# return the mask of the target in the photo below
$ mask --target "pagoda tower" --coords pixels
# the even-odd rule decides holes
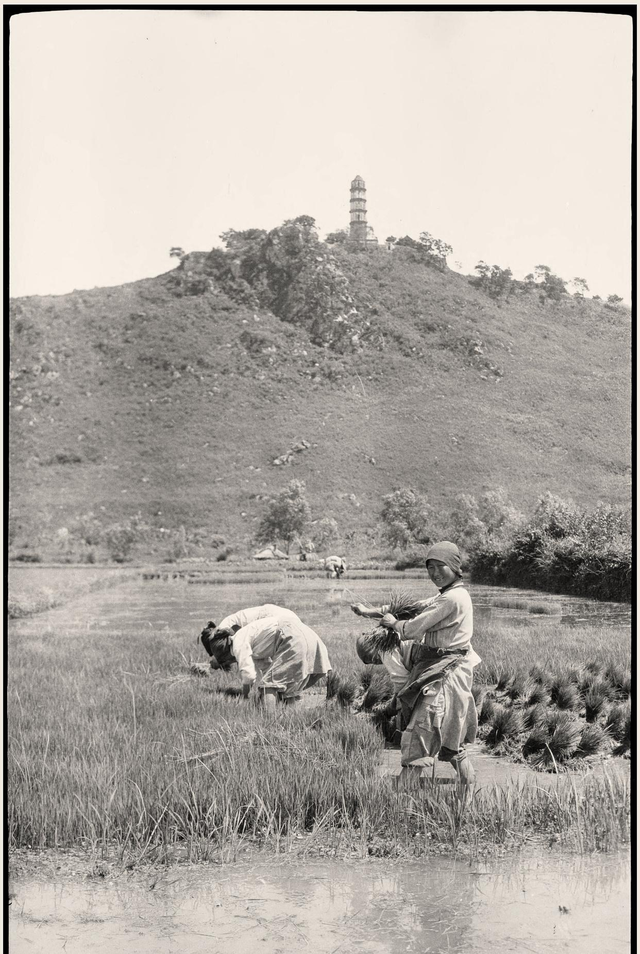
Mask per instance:
[[[357,175],[351,183],[350,192],[350,241],[361,246],[366,246],[367,242],[366,199],[366,190],[365,183],[361,176]]]

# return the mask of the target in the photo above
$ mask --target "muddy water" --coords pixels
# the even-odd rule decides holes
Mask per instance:
[[[491,864],[437,860],[426,863],[280,863],[212,868],[174,868],[153,874],[122,876],[110,882],[17,882],[9,917],[10,952],[44,952],[72,954],[163,954],[175,951],[184,954],[287,954],[304,950],[320,954],[370,954],[516,952],[587,954],[615,954],[629,951],[630,893],[628,857],[576,858],[544,855]]]
[[[152,628],[156,631],[200,629],[209,617],[218,619],[241,606],[267,602],[290,606],[312,627],[321,626],[328,618],[338,616],[354,601],[381,602],[395,587],[429,595],[436,594],[435,586],[423,577],[409,579],[398,573],[375,579],[346,579],[338,583],[322,578],[312,578],[299,574],[271,574],[273,579],[255,578],[246,572],[233,575],[228,569],[214,577],[217,585],[193,585],[203,582],[203,577],[195,572],[191,577],[129,581],[116,588],[76,599],[62,607],[20,624],[27,632],[32,624],[46,630],[62,622],[69,631],[107,627],[126,630],[132,627]],[[631,625],[630,604],[607,603],[507,588],[471,584],[469,588],[474,602],[474,612],[477,622],[508,620],[522,626],[534,625],[541,620],[556,619],[563,624],[587,622],[623,626]],[[43,585],[46,574],[54,571],[44,568],[12,567],[9,579],[10,592],[18,592]],[[508,600],[545,604],[553,615],[534,615],[526,609],[495,605]],[[54,589],[57,578],[54,573],[50,581]],[[91,567],[92,575],[100,572]]]

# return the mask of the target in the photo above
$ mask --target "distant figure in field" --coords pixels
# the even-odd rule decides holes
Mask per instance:
[[[252,685],[259,681],[258,689],[261,699],[268,708],[275,707],[277,701],[290,705],[299,700],[301,692],[315,684],[332,669],[325,644],[315,632],[290,611],[288,616],[262,616],[235,630],[207,626],[201,634],[202,642],[210,653],[212,667],[228,671],[235,662],[238,666],[242,680],[242,697],[248,700]]]
[[[328,578],[341,578],[347,568],[346,563],[343,558],[335,555],[325,557],[324,566]]]

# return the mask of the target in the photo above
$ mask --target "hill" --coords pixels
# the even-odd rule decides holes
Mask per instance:
[[[228,233],[226,252],[184,254],[177,270],[122,286],[11,300],[10,450],[11,540],[16,547],[37,546],[90,510],[105,525],[139,512],[155,527],[196,529],[223,536],[238,546],[248,546],[267,498],[293,477],[305,480],[314,517],[333,515],[353,547],[372,545],[383,495],[399,485],[422,490],[436,506],[447,506],[456,495],[504,487],[514,503],[527,511],[547,489],[589,507],[600,500],[628,506],[630,489],[630,322],[629,310],[563,294],[556,301],[515,281],[496,299],[470,280],[406,247],[355,250],[311,240],[289,249],[277,229],[267,235]],[[272,463],[301,441],[309,443],[284,464]]]

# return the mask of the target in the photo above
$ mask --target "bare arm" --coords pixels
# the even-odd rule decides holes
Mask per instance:
[[[385,606],[377,608],[371,607],[367,607],[361,603],[355,603],[351,605],[352,611],[357,615],[368,618],[381,619],[386,611],[386,607]]]

